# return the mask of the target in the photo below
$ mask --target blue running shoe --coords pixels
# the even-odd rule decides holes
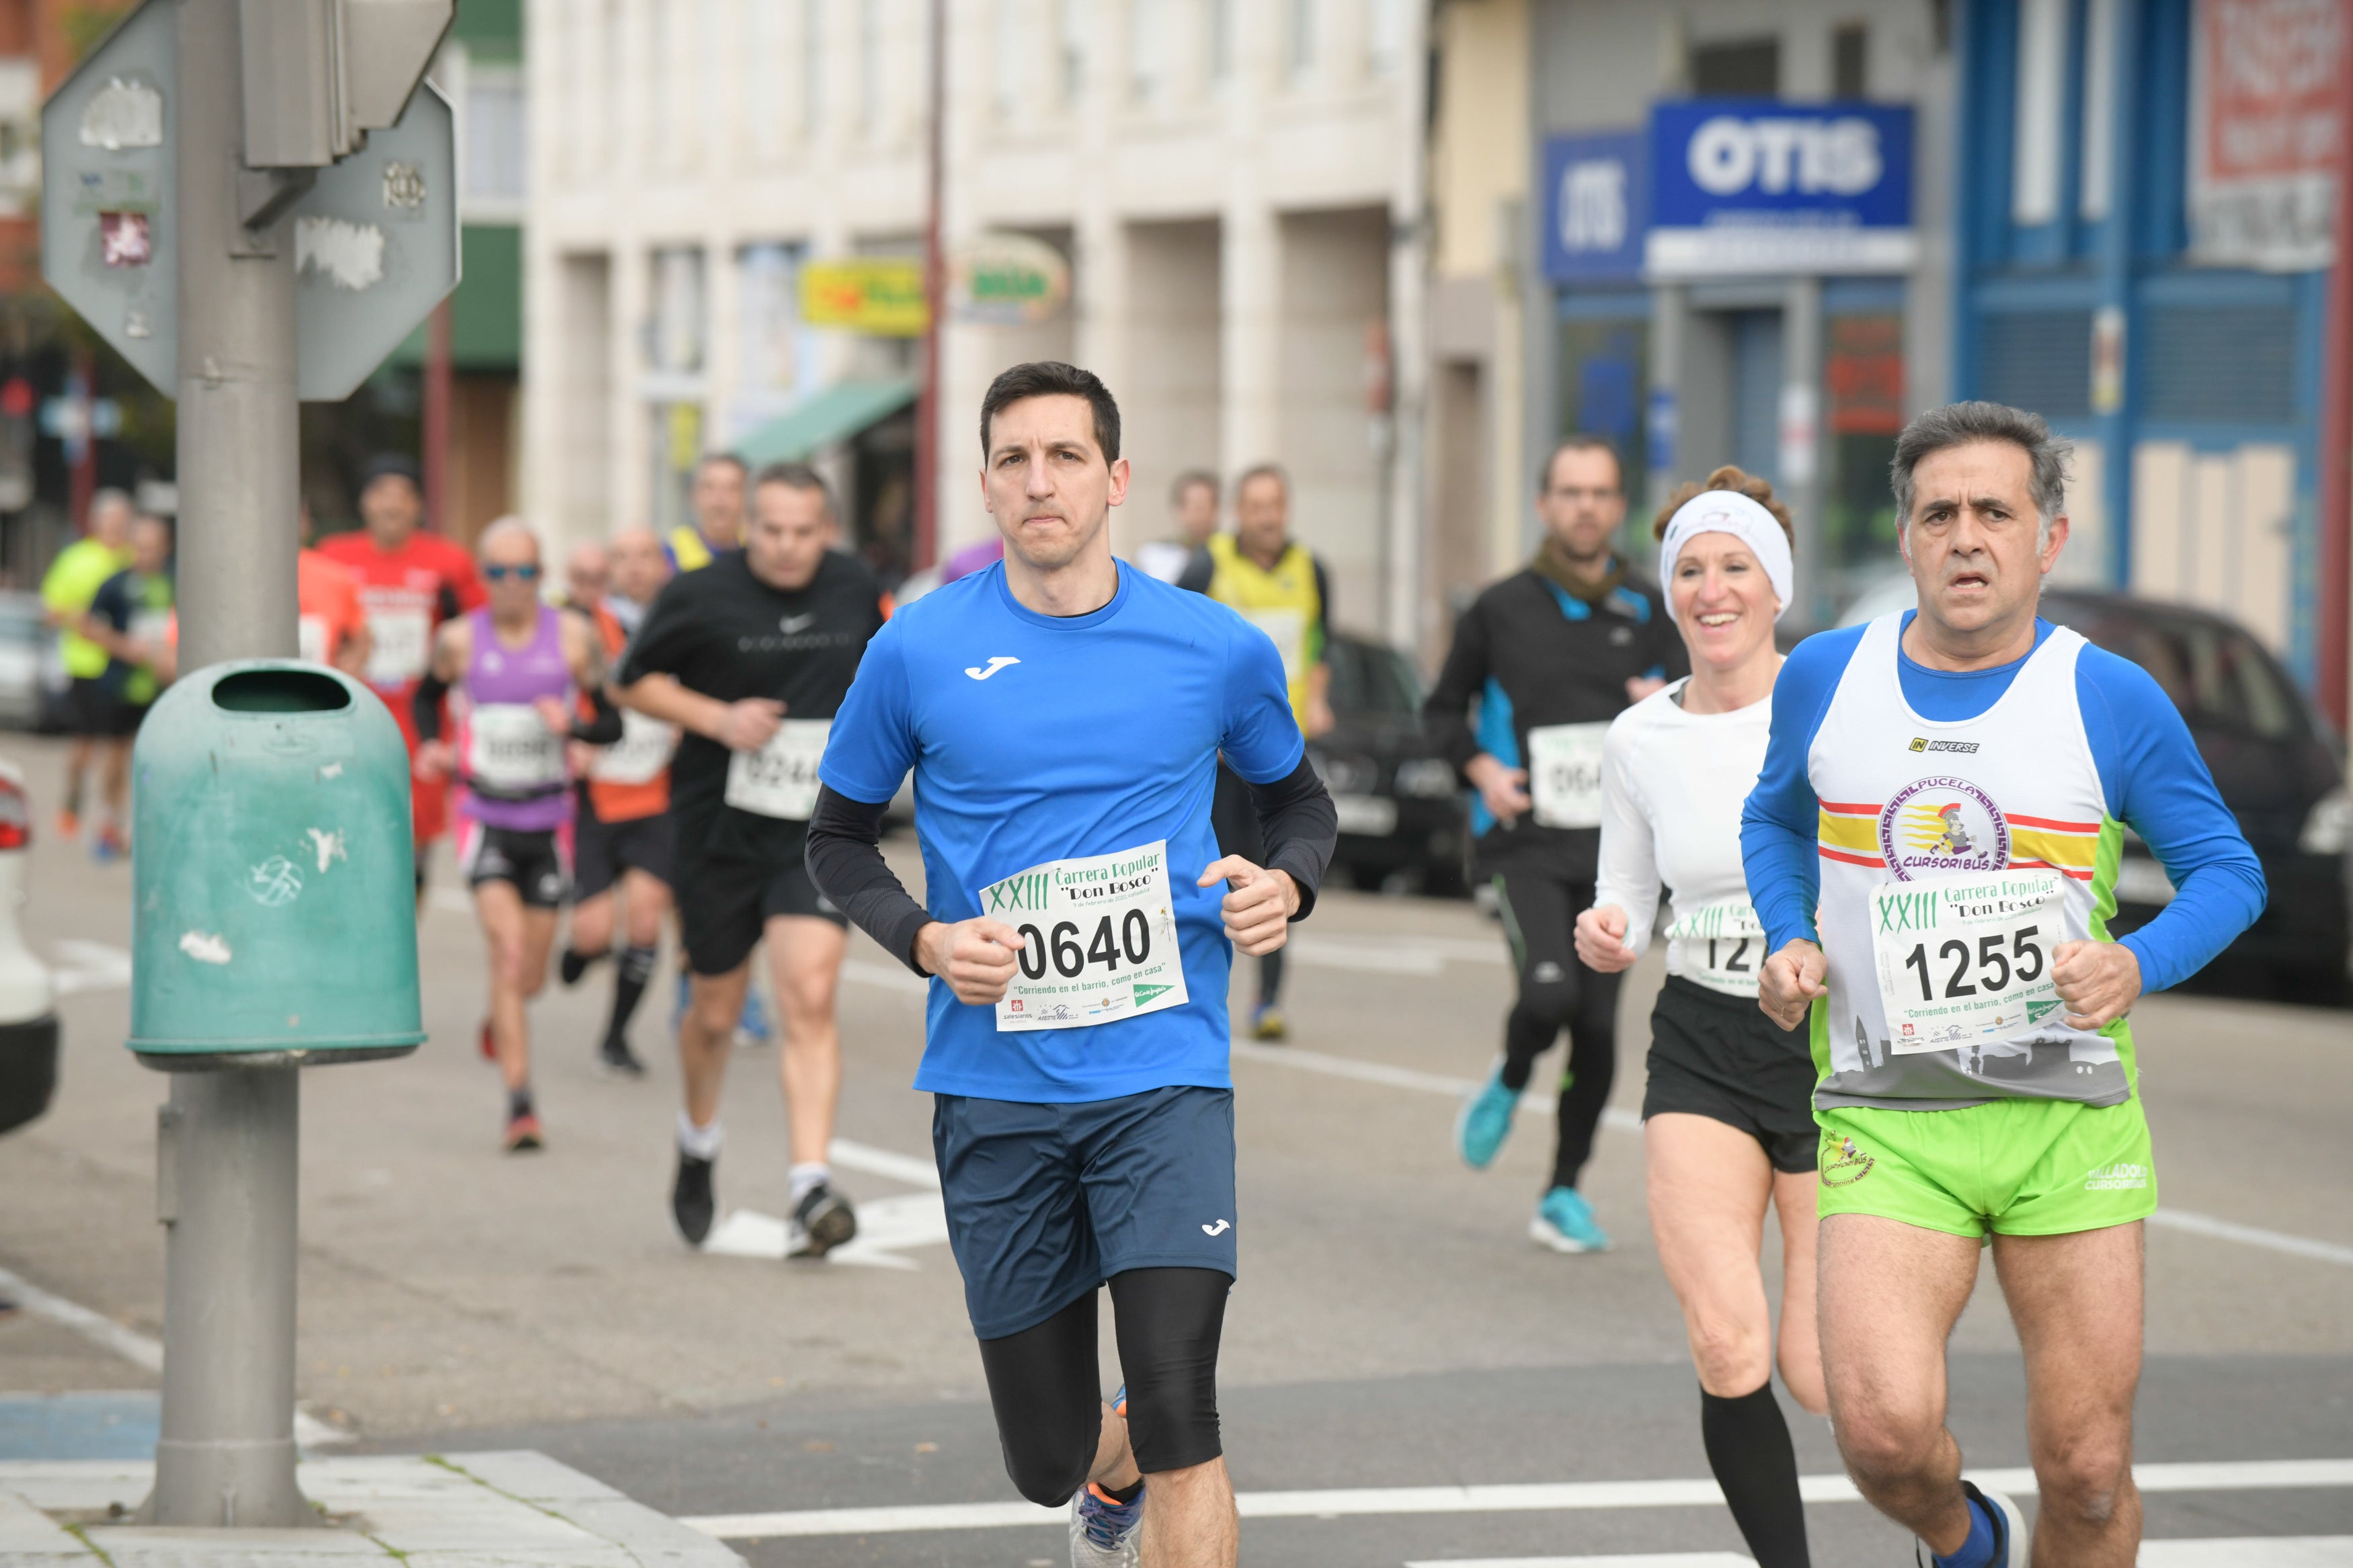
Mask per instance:
[[[674,1037],[680,1034],[690,1005],[691,992],[689,975],[686,966],[682,962],[678,972],[673,1008],[670,1020],[671,1032]]]
[[[1092,1482],[1088,1482],[1073,1499],[1070,1524],[1071,1560],[1074,1568],[1137,1568],[1140,1563],[1140,1526],[1145,1497],[1141,1489],[1131,1500],[1124,1504],[1113,1501]]]
[[[1502,1066],[1499,1062],[1484,1086],[1465,1101],[1459,1114],[1455,1130],[1459,1152],[1472,1169],[1486,1169],[1497,1156],[1511,1130],[1519,1095],[1502,1082]]]
[[[1606,1252],[1611,1246],[1610,1238],[1597,1222],[1588,1203],[1575,1188],[1556,1185],[1546,1194],[1530,1224],[1529,1235],[1534,1241],[1563,1253]]]
[[[1965,1479],[1961,1486],[1973,1509],[1982,1513],[1991,1531],[1992,1555],[1986,1559],[1987,1568],[2026,1568],[2031,1552],[2031,1532],[2020,1508],[2002,1492],[1983,1490]],[[1924,1542],[1915,1542],[1915,1563],[1927,1568],[1937,1561]]]
[[[765,1047],[772,1040],[772,1029],[769,1018],[756,984],[747,986],[736,1030],[735,1044],[747,1047]]]

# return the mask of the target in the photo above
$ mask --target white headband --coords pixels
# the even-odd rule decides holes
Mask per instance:
[[[1693,537],[1708,532],[1726,532],[1747,545],[1764,569],[1779,601],[1776,621],[1789,609],[1794,596],[1793,563],[1789,542],[1778,521],[1760,503],[1744,494],[1724,490],[1708,490],[1690,500],[1672,514],[1661,544],[1660,578],[1670,619],[1674,619],[1672,584],[1676,558]]]

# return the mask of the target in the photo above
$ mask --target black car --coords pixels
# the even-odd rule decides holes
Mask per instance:
[[[2270,892],[2266,910],[2228,952],[2232,961],[2259,966],[2278,983],[2337,994],[2345,984],[2348,950],[2348,851],[2353,849],[2353,806],[2346,789],[2342,744],[2282,668],[2250,634],[2232,621],[2199,609],[2111,595],[2050,590],[2042,596],[2042,614],[2146,669],[2178,705],[2226,804],[2261,861]],[[2175,895],[2164,871],[2137,837],[2127,832],[2116,889],[2118,908],[2109,930],[2119,935],[2147,922]]]
[[[1308,757],[1334,797],[1340,830],[1333,869],[1363,889],[1450,894],[1461,892],[1468,814],[1454,770],[1423,734],[1419,720],[1421,685],[1409,658],[1381,643],[1335,632],[1326,648],[1335,728],[1307,743]]]

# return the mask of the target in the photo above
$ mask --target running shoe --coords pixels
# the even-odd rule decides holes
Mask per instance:
[[[682,962],[677,975],[673,1008],[670,1020],[670,1029],[674,1037],[680,1034],[690,1005],[691,991],[688,972]]]
[[[2005,1493],[1983,1490],[1965,1479],[1960,1485],[1972,1506],[1982,1510],[1993,1527],[1995,1550],[1987,1568],[2027,1568],[2031,1556],[2031,1532],[2021,1510]],[[1915,1541],[1915,1563],[1921,1568],[1929,1568],[1935,1559],[1925,1543]]]
[[[498,1057],[491,1022],[486,1017],[480,1025],[478,1039],[479,1052],[483,1060],[495,1061]]]
[[[773,1031],[765,1005],[756,984],[747,986],[735,1034],[735,1045],[747,1048],[764,1047],[770,1043]]]
[[[582,953],[567,946],[559,956],[559,975],[562,984],[568,988],[576,985],[590,968],[606,956],[606,952]]]
[[[673,1217],[681,1235],[690,1245],[700,1247],[709,1235],[716,1213],[712,1177],[715,1161],[699,1158],[681,1151],[671,1200]]]
[[[91,845],[91,858],[96,864],[104,865],[126,858],[130,852],[129,845],[118,826],[110,823],[101,827]]]
[[[828,1251],[851,1240],[857,1233],[857,1222],[853,1206],[827,1182],[819,1182],[804,1194],[788,1220],[786,1255],[791,1258],[822,1258]]]
[[[69,841],[79,837],[80,827],[79,812],[70,808],[64,808],[58,813],[57,826],[60,837]]]
[[[1288,1038],[1287,1022],[1278,1005],[1261,1003],[1254,1009],[1251,1029],[1251,1037],[1260,1042],[1279,1043]]]
[[[1565,1254],[1607,1251],[1612,1244],[1609,1236],[1599,1225],[1586,1199],[1573,1187],[1555,1186],[1546,1194],[1529,1226],[1530,1239]]]
[[[510,1117],[504,1134],[503,1148],[507,1153],[518,1153],[542,1151],[544,1145],[541,1124],[533,1112],[524,1111]]]
[[[1072,1500],[1069,1533],[1072,1568],[1136,1568],[1140,1562],[1140,1528],[1145,1496],[1141,1489],[1127,1503],[1117,1503],[1090,1480]]]
[[[610,1076],[642,1079],[646,1072],[645,1065],[635,1054],[625,1037],[615,1034],[605,1038],[599,1047],[599,1066]]]
[[[1502,1079],[1503,1066],[1499,1061],[1483,1086],[1463,1102],[1455,1128],[1458,1149],[1466,1164],[1475,1170],[1487,1168],[1494,1161],[1512,1129],[1520,1093],[1505,1086]]]

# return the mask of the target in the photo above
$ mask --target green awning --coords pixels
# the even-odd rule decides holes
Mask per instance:
[[[736,445],[735,450],[754,468],[774,462],[804,461],[821,449],[856,436],[913,403],[918,387],[911,378],[879,381],[843,381],[818,392],[788,412],[759,426]]]

